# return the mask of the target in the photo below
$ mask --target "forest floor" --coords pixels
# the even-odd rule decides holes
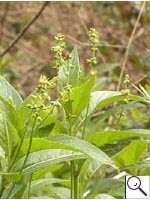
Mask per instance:
[[[52,78],[56,71],[53,68],[53,58],[50,49],[54,44],[54,36],[58,33],[64,33],[69,52],[75,45],[78,49],[80,58],[82,65],[88,70],[86,60],[90,55],[91,51],[88,45],[88,30],[92,27],[96,29],[100,36],[100,44],[98,58],[99,67],[104,68],[111,65],[119,65],[110,72],[108,72],[103,75],[119,78],[120,73],[126,50],[140,10],[140,2],[136,3],[128,2],[49,2],[49,3],[43,12],[35,22],[30,27],[14,46],[0,61],[1,67],[1,72],[19,91],[23,97],[27,96],[37,84],[40,74],[43,73]],[[128,73],[133,83],[150,84],[149,74],[150,68],[150,28],[149,30],[150,17],[149,13],[150,9],[150,2],[147,2],[141,17],[137,25],[136,30],[129,53],[125,68],[125,73]],[[38,11],[42,5],[42,2],[0,2],[0,52],[3,52],[4,50],[15,37],[19,34],[22,29],[32,18]],[[115,86],[107,85],[107,90],[116,88],[117,82]],[[103,69],[99,71],[105,71]]]

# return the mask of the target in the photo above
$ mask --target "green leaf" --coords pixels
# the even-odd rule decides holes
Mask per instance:
[[[48,137],[53,129],[55,125],[55,123],[51,123],[51,124],[44,126],[43,126],[36,131],[34,135],[36,136],[34,137]]]
[[[114,102],[123,101],[126,97],[129,100],[137,101],[141,102],[146,103],[145,99],[139,96],[134,95],[130,95],[126,96],[121,92],[113,91],[96,91],[91,93],[91,98],[88,110],[88,114],[87,111],[87,109],[84,110],[78,118],[77,124],[78,122],[80,125],[84,122],[86,114],[87,112],[87,116],[91,115],[92,113],[98,109],[102,109],[102,108],[111,104]]]
[[[145,103],[145,104],[149,102],[144,98],[140,96],[129,94],[128,96],[128,100],[130,100],[140,102]]]
[[[80,169],[79,179],[82,184],[80,186],[80,191],[83,196],[85,189],[86,191],[86,187],[88,187],[89,183],[89,182],[98,170],[102,165],[101,163],[96,160],[92,159],[87,159],[83,164],[81,170]]]
[[[5,152],[6,157],[8,157],[9,162],[11,158],[11,156],[15,147],[18,143],[19,141],[19,137],[17,131],[13,125],[11,123],[4,115],[0,113],[0,130],[1,128],[0,135],[0,146],[2,147]]]
[[[130,165],[127,166],[126,165],[125,170],[128,170],[135,169],[139,171],[139,173],[141,176],[150,175],[150,157],[147,158],[141,161],[138,161],[137,163]]]
[[[148,90],[144,90],[146,89],[140,85],[139,84],[140,90],[141,88],[142,93],[147,100],[150,101],[150,94],[146,91]]]
[[[88,115],[92,113],[96,108],[100,109],[114,102],[115,101],[120,101],[124,99],[124,95],[120,92],[112,91],[94,91],[96,92],[92,92],[91,97],[91,99],[89,109]]]
[[[141,137],[147,139],[150,137],[150,131],[145,129],[131,129],[129,130],[125,130],[103,131],[97,132],[90,135],[86,140],[94,144],[99,147],[101,147],[105,145],[106,144],[111,144],[117,141],[122,140],[128,138],[134,138],[132,139],[139,137]]]
[[[50,133],[52,130],[52,133],[66,133],[66,130],[62,125],[59,120],[58,121],[55,115],[57,114],[47,114],[47,112],[46,111],[42,111],[39,113],[39,117],[40,115],[42,121],[40,126],[36,131],[36,133],[34,133],[35,137],[41,137],[44,131],[45,133],[46,134],[42,136],[44,137]],[[17,112],[18,120],[18,124],[17,128],[20,135],[22,134],[22,130],[24,130],[25,125],[26,127],[26,122],[27,122],[31,114],[31,110],[26,106],[31,103],[32,99],[32,95],[29,95],[24,101],[20,107]],[[28,127],[30,131],[33,123],[33,120],[31,119],[29,124]]]
[[[96,109],[100,109],[107,105],[108,105],[114,102],[123,100],[124,96],[121,92],[111,91],[96,91],[91,93],[91,99],[89,105],[88,112],[87,114],[87,109],[84,110],[81,114],[78,119],[78,123],[81,125],[84,122],[86,114],[88,116],[92,114]]]
[[[73,137],[67,135],[57,134],[59,135],[51,136],[47,139],[37,138],[33,138],[32,144],[30,152],[41,151],[39,150],[50,149],[58,149],[71,150],[84,153],[86,155],[98,161],[99,163],[104,164],[112,165],[113,167],[113,164],[110,158],[102,151],[93,145],[83,140]],[[22,146],[19,157],[25,155],[27,151],[29,143],[30,138],[26,138],[28,139],[25,139],[22,145]]]
[[[32,173],[38,170],[46,167],[50,165],[62,162],[67,161],[78,159],[85,159],[86,157],[83,153],[70,151],[69,150],[51,149],[49,150],[43,150],[35,152],[29,154],[28,159],[25,166],[23,170],[23,174],[30,173]],[[26,156],[25,156],[18,160],[18,161],[13,168],[13,171],[20,171],[21,169]]]
[[[49,162],[51,164],[55,164],[59,162],[64,161],[62,157],[64,155],[59,155],[59,151],[61,153],[61,151],[65,153],[68,151],[70,154],[67,156],[71,156],[71,151],[73,157],[75,153],[77,153],[78,159],[83,157],[83,158],[87,157],[87,156],[96,160],[100,163],[109,165],[115,167],[110,158],[103,152],[102,151],[91,144],[78,138],[60,134],[58,135],[49,137],[49,141],[43,140],[45,139],[35,138],[33,140],[31,150],[30,156],[28,159],[29,165],[32,165],[29,167],[29,171],[40,169],[40,168],[48,166]],[[29,139],[25,139],[21,149],[21,153],[22,152],[20,156],[24,155],[26,153],[29,141]],[[37,163],[37,165],[34,169],[34,163],[32,163],[32,159],[36,161],[33,162]],[[17,166],[21,166],[20,162],[22,163],[24,159],[23,157]],[[39,158],[40,159],[44,159],[44,160],[41,165]],[[54,162],[54,163],[50,156],[55,157]],[[24,170],[25,172],[28,171],[28,166],[27,169]],[[72,152],[71,150],[76,151],[78,152]],[[47,150],[40,150],[42,149],[46,149],[47,147]],[[68,159],[66,154],[66,161]],[[52,153],[55,155],[57,156],[53,156]],[[37,151],[38,152],[33,152],[33,151]],[[55,153],[55,149],[57,149],[56,151]],[[51,151],[51,155],[49,155],[50,153]],[[42,154],[43,151],[43,156]],[[78,155],[79,152],[79,157]],[[84,152],[84,157],[83,155]]]
[[[80,69],[80,65],[79,60],[78,53],[76,48],[75,47],[71,53],[71,62],[70,62],[72,66],[71,67],[69,75],[69,82],[72,86],[73,87],[77,86],[78,84],[79,75]]]
[[[146,90],[148,93],[149,95],[150,93],[150,87],[147,83],[145,86]]]
[[[89,131],[91,133],[89,134],[98,132],[104,129],[106,129],[104,128],[108,126],[107,125],[106,121],[109,120],[109,117],[112,116],[117,119],[119,119],[122,108],[123,105],[123,112],[125,112],[126,113],[129,109],[132,114],[133,109],[135,109],[140,110],[139,111],[141,115],[140,109],[145,107],[146,106],[141,103],[135,102],[131,102],[127,104],[121,104],[117,105],[114,107],[108,108],[110,109],[105,110],[105,112],[102,112],[104,111],[97,113],[99,114],[94,117],[94,120],[89,121],[92,123],[89,126]],[[144,120],[145,119],[141,117],[143,116],[139,117],[141,118]],[[138,119],[138,116],[136,116],[137,117]],[[131,119],[132,121],[132,118]],[[136,127],[136,124],[135,125]]]
[[[55,173],[56,171],[61,169],[64,165],[64,163],[58,163],[60,164],[51,165],[47,167],[37,171],[32,175],[32,181],[39,180],[37,179],[42,179],[44,177],[46,177],[44,176],[48,173]]]
[[[43,138],[33,138],[32,142],[32,146],[31,147],[30,152],[34,152],[47,149],[60,149],[73,150],[73,148],[69,147],[66,146],[66,145],[59,143],[58,143],[51,141],[48,140]],[[27,139],[24,139],[21,149],[19,156],[20,157],[26,155],[30,141],[30,138],[25,138]]]
[[[57,84],[60,91],[63,91],[65,86],[67,85],[67,78],[68,68],[67,63],[64,63],[61,67],[58,72],[58,80]]]
[[[15,183],[11,181],[7,187],[3,190],[1,197],[1,199],[13,199],[14,195],[18,192],[19,192],[22,187],[23,189],[23,185],[21,184],[12,185]]]
[[[51,186],[49,189],[49,193],[51,193],[49,195],[51,199],[69,199],[70,197],[70,189],[65,187],[60,187],[56,186],[58,187]]]
[[[114,157],[114,161],[118,167],[119,166],[120,168],[124,168],[126,166],[135,164],[139,160],[141,155],[146,151],[147,147],[147,142],[145,141],[139,140],[135,140],[137,141],[133,141],[126,147],[121,151],[117,153]]]
[[[104,178],[106,179],[97,180],[94,182],[92,182],[90,195],[89,195],[85,198],[91,198],[91,199],[100,194],[100,193],[103,194],[111,195],[112,196],[120,199],[124,197],[124,190],[125,192],[124,184],[124,180],[113,179],[109,178]]]
[[[116,199],[112,196],[107,194],[99,194],[95,196],[94,199]]]
[[[61,144],[63,144],[69,147],[71,147],[75,150],[79,151],[98,161],[99,163],[104,164],[110,165],[114,167],[114,166],[110,158],[102,151],[90,143],[80,139],[66,135],[58,134],[60,135],[50,136],[49,139],[50,141],[55,142]]]
[[[78,85],[79,76],[80,70],[80,65],[78,55],[77,49],[75,47],[71,53],[71,58],[69,62],[70,66],[69,75],[69,84],[73,86],[71,87],[74,87]],[[59,90],[64,90],[64,88],[68,83],[68,65],[67,60],[61,67],[59,70],[58,75],[58,87],[61,89]]]
[[[18,122],[18,119],[17,112],[12,105],[8,102],[2,97],[0,97],[0,113],[2,113],[7,119],[8,120],[16,127]]]
[[[49,185],[57,183],[58,184],[66,183],[70,182],[70,181],[57,178],[43,178],[45,179],[41,179],[34,181],[31,182],[30,192],[33,193],[31,192],[35,190],[36,191],[40,189],[41,191],[45,186],[49,186]],[[26,189],[23,195],[23,197],[26,197],[28,190]]]
[[[19,180],[20,176],[20,174],[19,173],[15,173],[7,172],[9,173],[5,172],[0,172],[0,176],[1,175],[7,179],[7,182],[9,180],[10,181]]]
[[[0,92],[0,97],[3,97],[5,100],[13,103],[13,106],[14,104],[17,109],[21,104],[22,103],[22,99],[21,97],[15,89],[9,84],[7,80],[5,80],[1,75],[0,78],[0,89],[1,87]]]
[[[66,92],[64,99],[67,101],[63,102],[63,105],[66,111],[66,113],[70,113],[70,110],[72,110],[72,114],[76,116],[78,116],[89,103],[90,99],[90,94],[93,87],[95,83],[95,76],[96,75],[92,76],[84,83],[77,87],[75,87],[71,90],[70,95],[70,99],[68,99],[68,92]]]
[[[102,165],[101,163],[96,160],[92,159],[87,159],[89,160],[86,160],[82,166],[80,173],[80,180],[82,177],[83,182],[87,183],[88,179],[91,179],[92,177],[96,172]]]

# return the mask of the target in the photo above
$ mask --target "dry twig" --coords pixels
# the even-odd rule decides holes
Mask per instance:
[[[0,52],[0,57],[4,56],[5,54],[9,52],[9,51],[18,41],[25,33],[36,20],[42,13],[48,4],[50,2],[45,1],[47,2],[44,2],[42,6],[36,15],[30,20],[28,24],[26,24],[19,34],[15,37],[15,38],[8,46],[1,54]]]
[[[121,71],[118,83],[117,90],[117,91],[120,90],[121,83],[122,81],[123,75],[127,61],[129,53],[130,48],[135,35],[136,30],[140,19],[142,15],[146,2],[144,1],[142,5],[138,16],[134,27],[133,29],[130,37],[129,40],[125,54],[125,56],[122,64]]]

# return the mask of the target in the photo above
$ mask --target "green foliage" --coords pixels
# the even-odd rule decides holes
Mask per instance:
[[[21,105],[22,101],[22,99],[16,90],[2,77],[0,75],[0,89],[1,87],[0,93],[0,97],[2,97],[6,100],[8,101],[17,108]]]
[[[91,45],[92,55],[88,62],[90,65],[90,71],[86,74],[80,64],[77,50],[75,47],[70,54],[63,56],[65,47],[64,36],[59,34],[55,39],[57,44],[52,48],[54,56],[57,73],[56,77],[50,80],[44,76],[41,77],[38,85],[34,91],[24,101],[20,96],[16,90],[0,75],[0,168],[1,188],[0,192],[1,198],[67,198],[124,198],[124,180],[113,178],[119,173],[123,171],[134,175],[141,174],[150,174],[149,167],[150,163],[149,158],[149,139],[150,133],[149,129],[145,126],[144,115],[140,118],[140,123],[137,119],[136,114],[149,107],[150,101],[150,88],[147,84],[145,87],[139,86],[138,90],[142,95],[129,94],[129,87],[130,83],[127,75],[124,82],[125,88],[121,91],[117,91],[97,90],[97,72],[95,65],[97,46],[99,42],[99,38],[95,30],[91,29],[89,34]],[[111,69],[116,68],[119,64],[114,64],[98,71],[107,72]],[[54,87],[56,91],[56,98],[52,97],[51,91]],[[139,123],[142,127],[136,127],[133,121]]]
[[[114,162],[118,165],[120,169],[124,168],[125,166],[132,165],[136,164],[139,160],[141,155],[147,150],[147,142],[145,141],[139,140],[135,140],[137,141],[133,141],[126,147],[121,151],[114,156]],[[134,172],[133,169],[128,171],[131,172],[129,173],[135,174],[137,170],[135,168]]]

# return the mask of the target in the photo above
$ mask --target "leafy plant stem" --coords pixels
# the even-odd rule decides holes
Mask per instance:
[[[121,109],[118,120],[117,121],[116,126],[118,126],[122,116],[124,107],[124,102],[122,102]]]
[[[20,173],[21,175],[23,170],[23,169],[25,165],[29,155],[32,144],[33,137],[34,129],[37,119],[38,118],[35,118],[33,124],[32,128],[31,133],[29,144],[28,148],[25,159],[22,166]]]
[[[26,123],[22,137],[19,145],[18,148],[17,148],[11,163],[10,166],[10,168],[8,170],[10,171],[12,169],[13,165],[15,162],[19,153],[21,148],[26,135],[28,125],[29,125],[33,112],[33,108],[30,113],[29,117]],[[34,105],[36,103],[39,97],[39,95],[38,95],[34,102]]]
[[[123,97],[122,104],[121,103],[121,108],[118,120],[117,121],[116,126],[118,126],[120,122],[121,118],[123,114],[124,107],[126,98],[127,98],[127,97],[126,93]]]
[[[34,126],[36,122],[36,118],[33,124],[32,129],[30,140],[30,141],[27,153],[23,164],[22,168],[20,172],[20,176],[22,173],[23,169],[26,163],[28,156],[30,152],[30,150],[32,143],[33,132]],[[26,130],[23,135],[24,137],[22,137],[23,139],[20,144],[21,144],[18,149],[17,151],[17,155],[16,153],[17,156],[21,148],[23,141],[25,137]],[[9,197],[10,196],[12,191],[14,188],[16,183],[14,182],[16,181],[14,181],[11,189],[8,195],[8,199]],[[28,121],[29,124],[31,118],[31,116]],[[21,175],[20,177],[21,180]],[[15,163],[15,160],[14,161]]]
[[[75,165],[74,161],[70,161],[70,166],[71,180],[71,199],[74,199],[74,163]],[[70,95],[70,91],[68,91],[68,96],[70,107],[70,112],[68,116],[69,120],[69,135],[72,136],[72,105]]]
[[[28,156],[29,155],[32,143],[33,136],[35,123],[36,123],[36,118],[35,118],[32,128],[30,140],[27,153],[23,164],[21,169],[20,174],[21,175],[24,167],[26,163]],[[10,192],[8,196],[9,197],[10,196],[13,189],[16,183],[14,181]],[[29,192],[28,190],[28,194],[29,196]],[[19,177],[21,178],[21,176]],[[24,135],[25,137],[25,134]],[[20,147],[21,149],[21,146]],[[19,150],[20,152],[20,149]]]
[[[8,171],[11,171],[12,168],[14,163],[15,163],[17,157],[19,152],[20,152],[21,147],[24,140],[26,134],[27,128],[30,122],[32,114],[32,110],[31,113],[29,117],[27,122],[26,123],[24,131],[19,145],[14,154],[14,158],[13,156],[12,161],[10,164],[10,168],[9,166]]]
[[[78,182],[76,177],[75,166],[75,161],[70,161],[70,165],[71,181],[71,199],[77,199],[78,197]],[[72,111],[72,103],[70,95],[70,88],[68,91],[68,98],[70,110],[70,113],[68,113],[69,123],[69,135],[71,136],[73,135],[72,128],[73,128],[72,121],[73,114]],[[68,81],[67,85],[70,86],[69,83],[69,74],[68,76]],[[68,62],[69,70],[70,73],[70,67]]]

